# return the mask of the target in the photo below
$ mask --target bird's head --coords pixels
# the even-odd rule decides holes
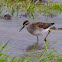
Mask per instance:
[[[27,20],[26,19],[23,23],[23,27],[21,28],[19,32],[26,26],[26,28],[29,24],[29,21]]]

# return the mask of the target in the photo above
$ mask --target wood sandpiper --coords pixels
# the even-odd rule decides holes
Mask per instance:
[[[19,32],[20,32],[25,26],[30,34],[31,32],[31,34],[36,36],[37,38],[37,44],[39,40],[38,36],[48,31],[48,33],[44,39],[44,41],[48,41],[46,39],[50,32],[50,28],[53,24],[54,26],[54,23],[49,23],[37,22],[31,23],[27,20],[26,19],[23,23],[23,27],[21,28]]]

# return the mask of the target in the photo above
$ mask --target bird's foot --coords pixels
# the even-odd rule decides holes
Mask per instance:
[[[40,43],[36,42],[36,46],[37,45]]]
[[[47,41],[45,37],[44,41],[46,42]]]

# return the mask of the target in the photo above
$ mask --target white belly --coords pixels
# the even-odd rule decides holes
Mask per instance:
[[[48,28],[46,29],[36,30],[34,33],[34,35],[40,35],[48,31],[50,28]]]

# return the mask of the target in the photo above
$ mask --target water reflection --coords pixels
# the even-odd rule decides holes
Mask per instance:
[[[35,44],[28,46],[26,49],[27,53],[28,51],[39,50],[45,49],[44,46],[44,44],[43,43],[36,45],[36,42]]]
[[[41,37],[39,37],[40,41],[39,40],[39,45],[36,45],[34,49],[34,47],[36,40],[36,38],[30,34],[29,35],[28,31],[25,29],[24,28],[22,32],[19,32],[20,28],[22,27],[22,23],[27,19],[31,22],[37,22],[35,21],[45,22],[54,22],[55,23],[55,27],[52,29],[61,28],[62,30],[62,14],[61,14],[57,16],[52,18],[48,18],[48,20],[46,21],[45,15],[44,17],[43,14],[41,14],[37,17],[39,18],[36,18],[33,20],[29,18],[29,19],[26,17],[16,18],[18,17],[12,17],[12,20],[8,21],[9,20],[0,19],[0,42],[3,41],[7,42],[9,39],[10,41],[6,48],[7,50],[8,48],[13,46],[13,48],[9,51],[9,55],[11,52],[11,55],[16,56],[14,55],[19,55],[23,53],[31,51],[32,49],[35,50],[36,48],[36,52],[38,49],[39,51],[45,49],[44,46],[43,42]],[[58,52],[62,52],[61,47],[62,49],[62,32],[60,32],[56,31],[58,32],[52,31],[48,37],[47,40],[52,41],[50,42],[51,44],[53,40],[55,43],[55,41],[57,42],[53,45],[52,45],[50,49],[52,49],[53,48],[58,50]],[[42,36],[45,37],[45,35]],[[49,45],[51,45],[50,43]]]

